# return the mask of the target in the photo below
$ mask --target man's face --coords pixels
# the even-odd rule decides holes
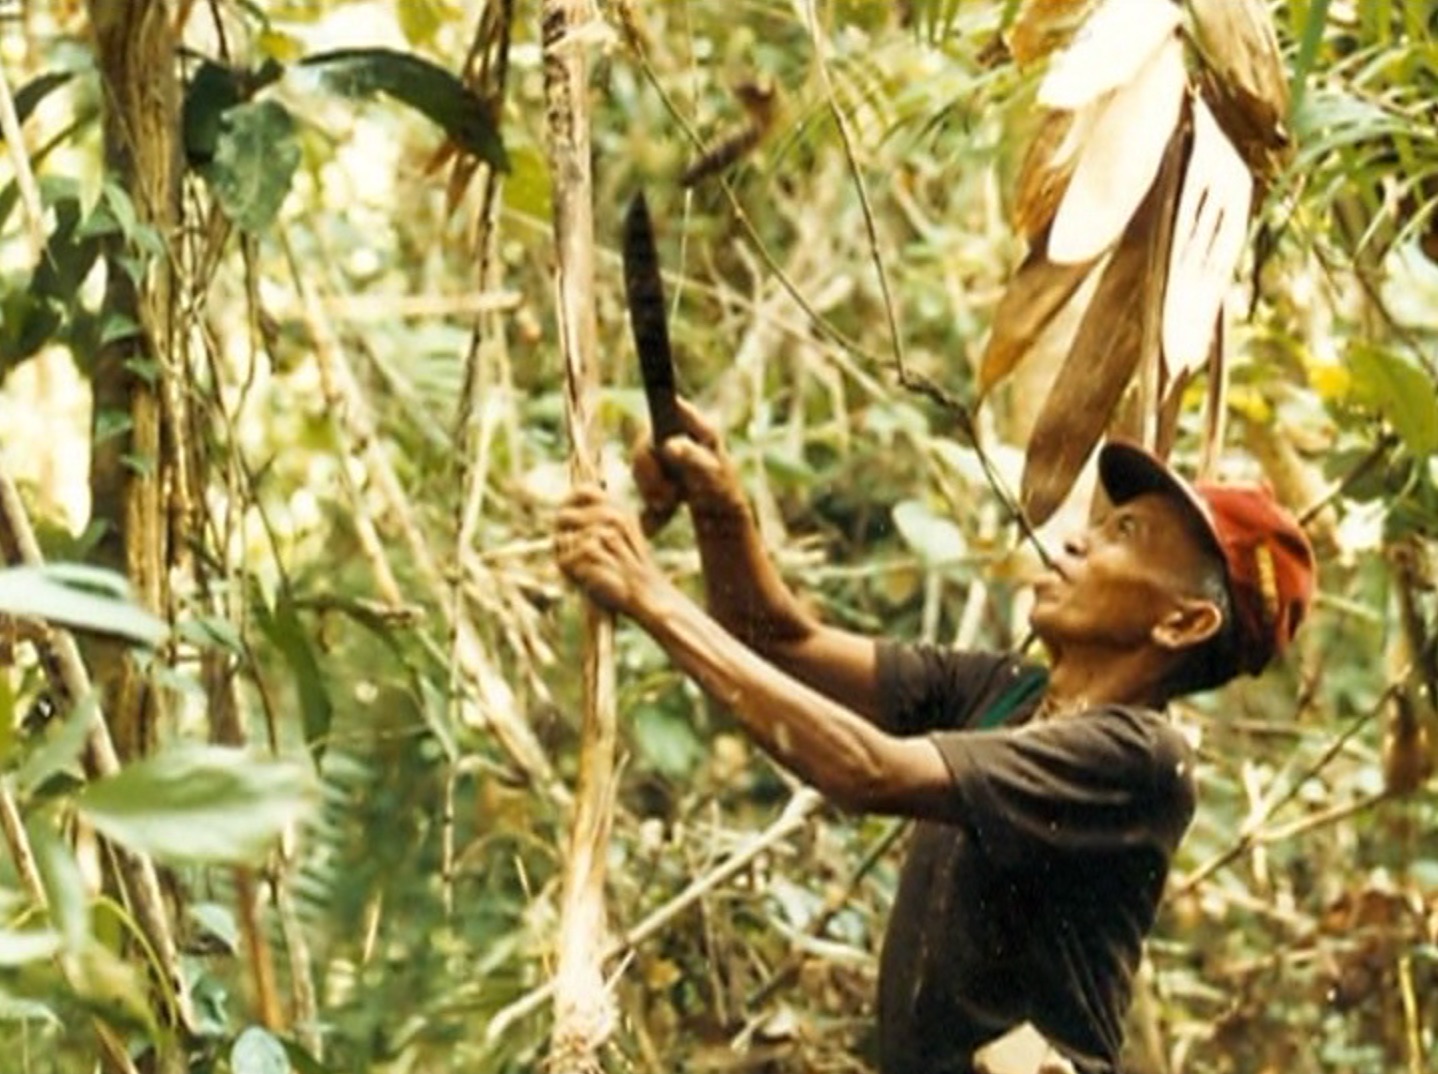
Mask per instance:
[[[1053,650],[1070,645],[1129,650],[1149,643],[1153,628],[1181,599],[1195,596],[1204,571],[1205,553],[1199,537],[1192,531],[1186,509],[1166,495],[1146,493],[1112,509],[1080,536],[1066,541],[1053,567],[1037,583],[1031,623],[1037,635]]]

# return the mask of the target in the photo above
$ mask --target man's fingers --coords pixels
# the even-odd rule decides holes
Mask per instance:
[[[711,450],[717,450],[720,444],[720,437],[718,431],[696,407],[680,396],[676,401],[681,423],[687,436]]]

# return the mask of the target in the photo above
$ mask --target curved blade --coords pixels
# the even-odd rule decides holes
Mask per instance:
[[[643,191],[634,196],[626,212],[622,247],[625,285],[632,330],[639,358],[654,442],[658,444],[682,432],[676,400],[676,384],[666,317],[666,307],[652,224]]]

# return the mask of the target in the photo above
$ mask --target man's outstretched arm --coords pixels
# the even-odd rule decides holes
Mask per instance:
[[[702,566],[709,612],[727,632],[787,674],[870,720],[877,720],[880,712],[873,639],[825,624],[800,602],[782,578],[764,546],[747,499],[717,431],[690,405],[681,399],[680,412],[687,436],[674,438],[657,450],[652,444],[641,445],[634,460],[635,477],[645,502],[645,526],[652,531],[682,502],[689,506]]]
[[[840,806],[858,811],[938,818],[952,811],[952,781],[940,751],[928,737],[903,738],[889,735],[854,710],[770,663],[683,595],[654,565],[648,544],[633,517],[615,507],[596,486],[577,489],[557,519],[556,554],[561,569],[600,604],[634,619],[704,691],[731,710],[758,744],[776,760]]]

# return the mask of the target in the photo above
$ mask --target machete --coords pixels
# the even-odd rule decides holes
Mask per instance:
[[[652,224],[644,194],[641,190],[632,198],[625,217],[622,248],[625,286],[632,330],[638,355],[654,440],[655,445],[683,432],[676,400],[676,383],[667,322],[666,306]]]

